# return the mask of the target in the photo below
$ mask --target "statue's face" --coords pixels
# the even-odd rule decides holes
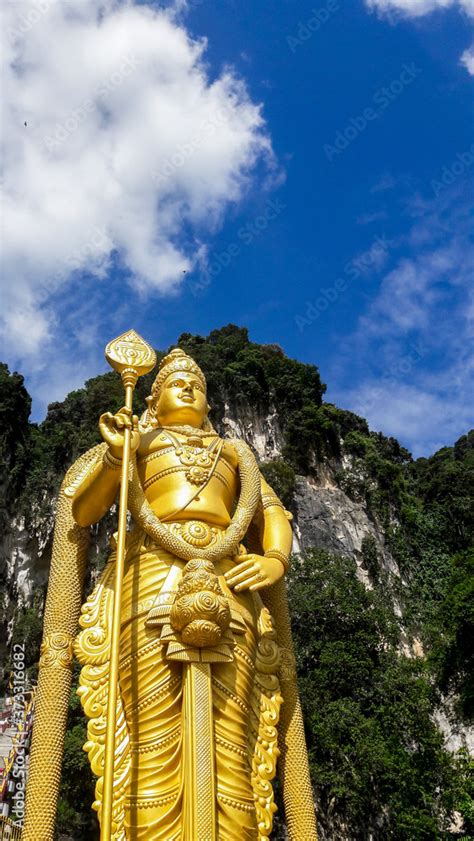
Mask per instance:
[[[184,371],[171,374],[167,377],[162,386],[157,406],[157,415],[159,423],[164,426],[171,424],[187,424],[197,427],[201,427],[208,411],[207,396],[200,381],[193,373]]]

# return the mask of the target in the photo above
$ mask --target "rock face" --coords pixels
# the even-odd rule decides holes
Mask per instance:
[[[0,662],[5,662],[7,648],[11,638],[15,617],[19,610],[34,606],[41,615],[43,610],[47,589],[52,550],[54,523],[55,499],[44,497],[42,510],[34,509],[27,514],[14,515],[5,528],[0,547],[0,568],[2,572],[1,605],[3,620],[0,638]],[[117,516],[116,505],[98,525],[92,527],[89,570],[84,590],[88,593],[95,582],[108,552],[108,539],[115,529]]]
[[[378,536],[364,509],[358,504],[349,499],[345,493],[338,488],[319,487],[314,480],[303,476],[298,476],[296,482],[295,502],[296,506],[296,520],[300,536],[301,550],[316,547],[340,554],[358,557],[362,549],[362,541],[369,533]]]
[[[295,499],[295,551],[301,551],[314,547],[352,558],[357,561],[360,578],[370,587],[370,579],[362,564],[363,548],[363,541],[370,536],[373,540],[381,566],[388,572],[399,575],[398,567],[386,547],[383,535],[371,519],[363,505],[352,500],[338,486],[319,485],[317,481],[311,477],[298,476],[296,480]]]
[[[435,712],[435,718],[438,728],[443,734],[445,741],[446,748],[450,751],[454,753],[464,748],[471,756],[474,755],[474,727],[466,727],[456,720],[456,713],[453,704],[453,698],[446,698],[440,706]]]
[[[33,514],[28,524],[24,515],[15,516],[11,523],[11,530],[7,533],[4,548],[8,581],[13,583],[18,606],[29,605],[38,589],[44,587],[48,579],[51,554],[51,541],[54,515],[52,509],[49,514],[43,515]]]
[[[6,663],[7,648],[10,640],[17,610],[35,605],[40,612],[43,606],[49,572],[51,558],[53,518],[51,500],[50,513],[41,516],[38,511],[32,511],[30,517],[18,514],[14,515],[4,530],[0,546],[0,569],[3,582],[1,590],[1,611],[3,619],[0,632],[0,663]]]
[[[245,440],[254,450],[257,455],[262,461],[280,457],[284,441],[278,414],[276,408],[272,405],[267,413],[246,403],[236,405],[228,398],[225,403],[225,412],[221,425],[221,434],[226,437],[234,437]]]

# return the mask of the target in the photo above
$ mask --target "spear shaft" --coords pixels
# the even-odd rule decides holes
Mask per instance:
[[[111,841],[113,834],[113,790],[116,730],[116,713],[118,689],[122,594],[126,549],[129,472],[131,444],[131,425],[124,429],[123,459],[121,470],[115,579],[113,598],[113,614],[111,638],[105,745],[105,756],[101,821],[101,841]],[[152,348],[132,330],[109,344],[106,349],[106,358],[115,370],[120,372],[125,391],[125,406],[130,412],[132,418],[133,393],[138,377],[152,369],[156,362],[156,356]]]
[[[110,841],[112,834],[113,783],[115,750],[116,714],[121,618],[122,590],[125,560],[128,495],[129,470],[131,441],[131,428],[125,427],[124,434],[123,459],[121,470],[117,547],[115,571],[115,581],[113,601],[113,616],[111,641],[109,679],[107,709],[103,795],[101,825],[101,841]],[[126,382],[125,387],[125,407],[132,410],[133,392],[135,383]]]

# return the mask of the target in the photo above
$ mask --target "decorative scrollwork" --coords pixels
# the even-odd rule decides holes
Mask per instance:
[[[283,679],[288,680],[296,679],[296,661],[293,652],[286,648],[280,647],[281,661],[280,673]]]
[[[274,799],[273,788],[271,782],[276,772],[276,765],[279,754],[277,727],[282,699],[277,673],[280,659],[276,635],[271,615],[267,608],[262,606],[258,622],[259,639],[257,645],[255,668],[255,690],[252,700],[253,711],[258,723],[258,728],[252,761],[252,780],[259,835],[259,841],[269,841],[273,823],[273,816],[277,809]]]

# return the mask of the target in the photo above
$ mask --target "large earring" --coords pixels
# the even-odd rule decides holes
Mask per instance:
[[[149,428],[155,428],[158,426],[157,411],[157,401],[153,395],[146,397],[147,409],[142,417],[144,424]]]

